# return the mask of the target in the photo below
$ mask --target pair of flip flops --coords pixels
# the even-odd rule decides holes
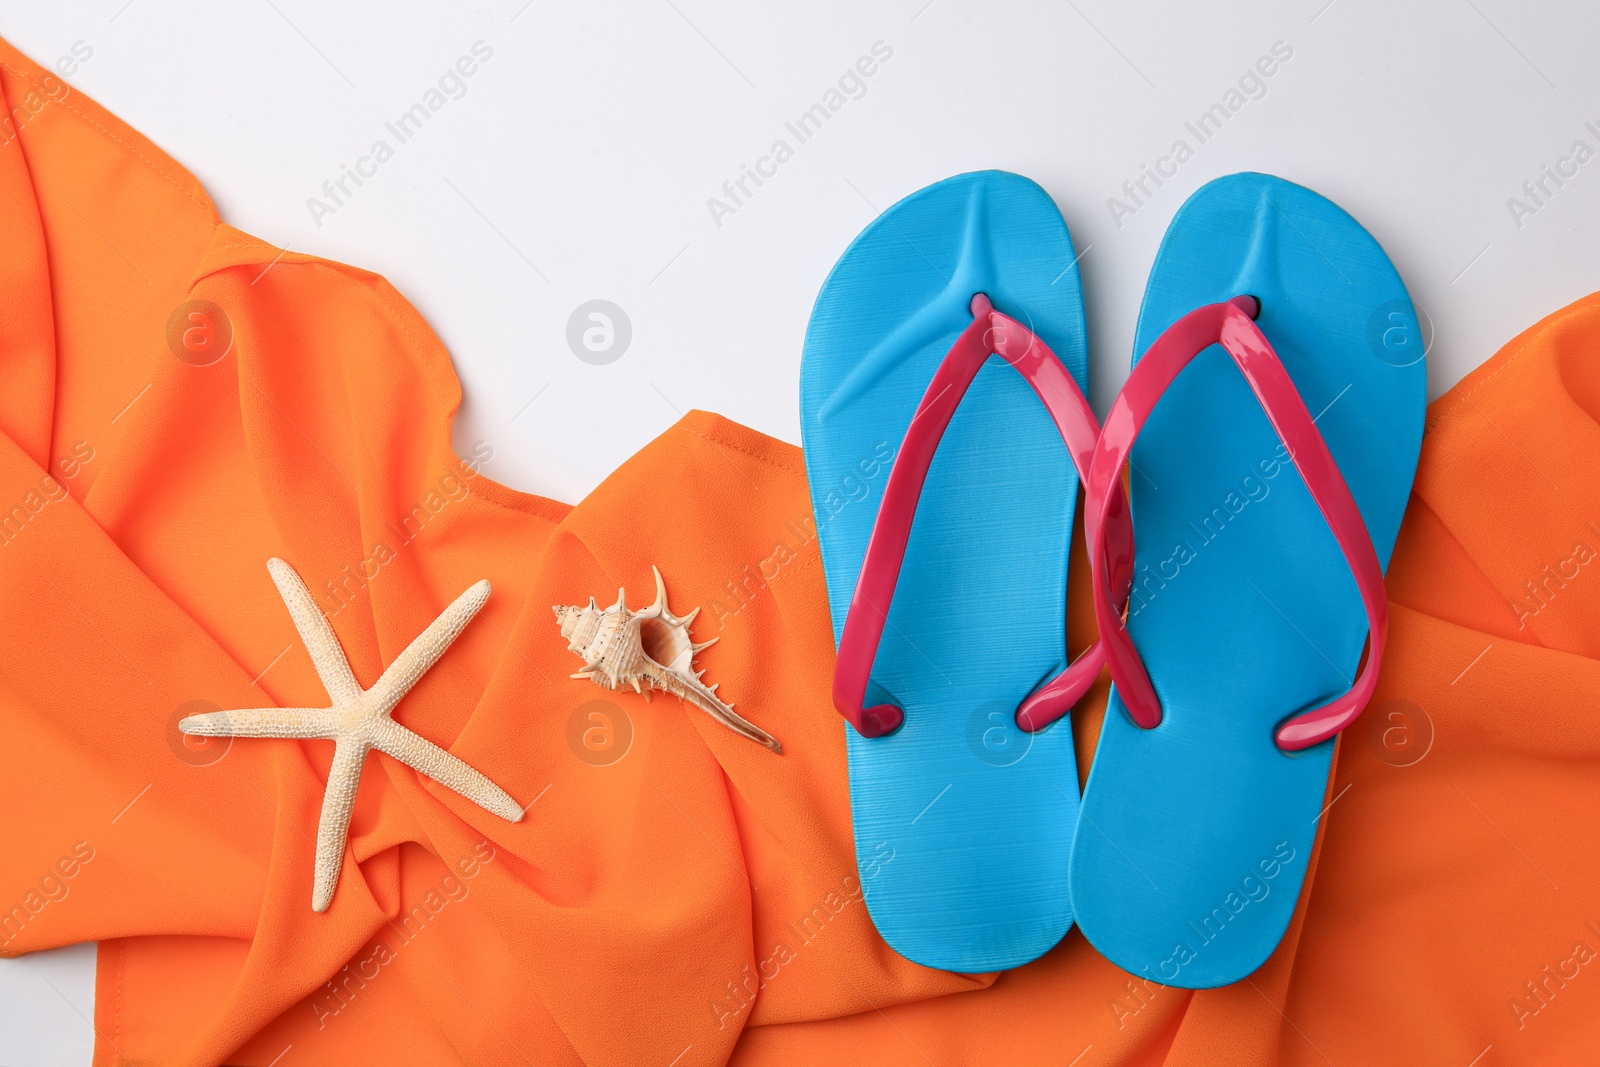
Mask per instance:
[[[1386,618],[1382,574],[1400,526],[1420,445],[1426,388],[1419,328],[1405,288],[1379,244],[1346,213],[1314,192],[1263,174],[1238,174],[1206,184],[1181,207],[1158,252],[1138,321],[1134,370],[1100,429],[1087,403],[1086,327],[1074,246],[1053,200],[1027,178],[995,171],[956,176],[913,194],[880,216],[848,249],[821,289],[806,337],[801,378],[802,435],[836,640],[835,704],[845,717],[855,849],[868,910],[887,943],[915,963],[973,974],[1018,966],[1054,947],[1075,921],[1099,951],[1127,971],[1166,985],[1206,989],[1252,973],[1278,945],[1297,903],[1325,802],[1336,736],[1366,705],[1381,661]],[[1067,569],[1080,479],[1099,640],[1069,664],[1065,636]],[[1091,771],[1081,793],[1068,711],[1106,665],[1114,681]]]

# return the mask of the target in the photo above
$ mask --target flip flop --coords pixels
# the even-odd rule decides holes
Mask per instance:
[[[1061,940],[1073,921],[1066,886],[1069,845],[1079,803],[1071,724],[1050,728],[1101,671],[1099,645],[1069,666],[1064,631],[1067,566],[1080,463],[1085,471],[1098,430],[1081,390],[1087,374],[1084,317],[1073,246],[1060,214],[1044,190],[1020,176],[992,171],[953,177],[915,193],[880,215],[845,252],[817,297],[805,342],[801,374],[801,414],[806,463],[836,640],[835,705],[845,718],[856,859],[867,908],[887,944],[915,963],[968,973],[1000,970],[1033,960]],[[1112,506],[1112,540],[1126,534]]]
[[[1071,863],[1071,895],[1082,932],[1104,956],[1131,973],[1171,987],[1209,988],[1241,980],[1265,961],[1279,943],[1296,906],[1325,806],[1336,735],[1366,706],[1381,662],[1387,615],[1382,578],[1407,502],[1420,445],[1426,396],[1422,346],[1415,312],[1397,272],[1375,240],[1339,207],[1305,188],[1261,174],[1237,174],[1208,183],[1181,207],[1158,251],[1139,318],[1134,369],[1106,421],[1087,484],[1085,526],[1094,569],[1103,572],[1101,508],[1129,460],[1137,546],[1125,625],[1115,604],[1118,577],[1095,574],[1096,611],[1115,684],[1083,799]]]

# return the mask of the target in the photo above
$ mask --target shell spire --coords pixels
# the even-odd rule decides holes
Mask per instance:
[[[651,566],[657,593],[653,604],[637,612],[627,608],[624,588],[620,588],[616,604],[600,610],[592,596],[587,607],[555,605],[554,611],[562,636],[568,639],[568,649],[584,659],[584,668],[570,677],[587,679],[612,692],[628,687],[648,698],[651,690],[665,691],[696,707],[733,732],[781,753],[781,744],[769,734],[734,712],[733,706],[716,696],[717,686],[703,683],[704,670],[693,667],[693,656],[719,641],[718,637],[697,644],[689,637],[689,624],[699,615],[699,606],[684,616],[674,615],[668,605],[666,587],[658,568]]]

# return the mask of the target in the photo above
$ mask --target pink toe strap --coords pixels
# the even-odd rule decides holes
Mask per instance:
[[[935,372],[905,434],[888,479],[841,636],[833,686],[834,706],[865,737],[878,737],[896,730],[905,719],[902,709],[890,703],[863,707],[868,681],[886,623],[921,491],[936,450],[963,396],[991,353],[1005,359],[1029,384],[1050,413],[1081,479],[1086,475],[1100,430],[1092,411],[1073,378],[1050,349],[1021,323],[995,310],[983,293],[972,298],[973,321],[959,336]],[[1103,638],[1059,674],[1027,696],[1017,711],[1017,721],[1024,730],[1038,730],[1064,715],[1098,677],[1104,663]],[[1125,604],[1132,573],[1132,536],[1126,497],[1120,483],[1108,488],[1101,514],[1106,577],[1120,591],[1120,603]]]
[[[1371,699],[1380,669],[1387,631],[1387,603],[1381,568],[1360,512],[1330,452],[1284,366],[1251,317],[1258,306],[1252,297],[1201,307],[1175,322],[1138,361],[1107,417],[1086,480],[1085,526],[1092,571],[1096,619],[1113,681],[1132,721],[1148,730],[1161,723],[1162,707],[1123,620],[1129,566],[1121,557],[1121,534],[1109,524],[1122,521],[1122,473],[1133,443],[1157,402],[1188,363],[1211,345],[1220,343],[1237,365],[1283,443],[1347,561],[1362,600],[1369,626],[1367,660],[1353,686],[1339,697],[1289,718],[1276,729],[1276,742],[1283,750],[1302,750],[1330,738],[1353,722]],[[1224,619],[1194,619],[1194,626],[1227,625]]]

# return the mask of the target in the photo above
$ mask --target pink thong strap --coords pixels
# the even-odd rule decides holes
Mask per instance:
[[[1181,371],[1202,351],[1219,342],[1240,370],[1282,442],[1346,559],[1360,595],[1368,621],[1368,656],[1359,676],[1347,693],[1289,718],[1276,729],[1276,743],[1287,752],[1304,749],[1328,739],[1350,725],[1370,701],[1380,669],[1387,631],[1387,602],[1381,567],[1361,514],[1338,467],[1283,364],[1253,320],[1260,307],[1253,297],[1238,297],[1229,302],[1204,306],[1179,319],[1157,339],[1136,365],[1108,415],[1087,475],[1085,527],[1093,575],[1096,619],[1114,683],[1132,721],[1145,729],[1154,728],[1162,720],[1162,709],[1147,671],[1125,627],[1127,564],[1120,555],[1121,535],[1114,525],[1123,521],[1122,473],[1133,443],[1154,407]],[[1195,620],[1196,625],[1210,625],[1216,620]],[[1108,555],[1107,537],[1114,539]]]
[[[1084,483],[1100,430],[1088,402],[1056,355],[1025,326],[995,309],[981,292],[970,301],[974,320],[955,341],[934,374],[909,425],[887,481],[840,639],[833,691],[835,707],[864,737],[880,737],[897,729],[905,719],[903,709],[891,703],[863,707],[868,682],[901,569],[917,505],[931,462],[959,403],[991,353],[1000,356],[1025,379],[1048,410]],[[1018,708],[1016,720],[1023,730],[1038,731],[1063,716],[1097,679],[1105,662],[1104,637],[1056,676],[1032,692]],[[1132,536],[1126,496],[1120,483],[1109,488],[1100,513],[1108,578],[1125,604],[1132,577]]]

